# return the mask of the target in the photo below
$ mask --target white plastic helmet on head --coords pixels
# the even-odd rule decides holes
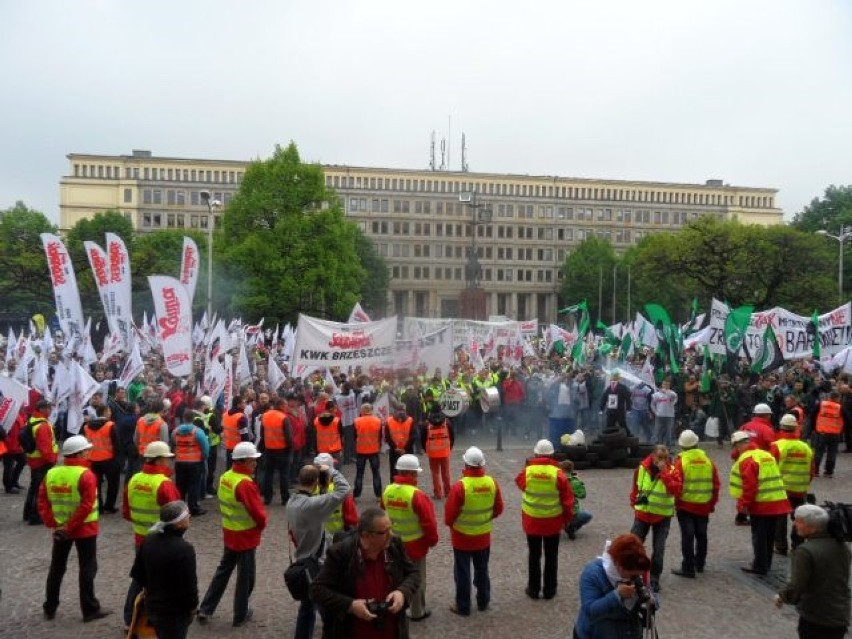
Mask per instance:
[[[153,441],[145,448],[144,455],[144,459],[170,458],[176,456],[171,451],[167,443],[162,441]]]
[[[477,447],[473,446],[466,450],[462,458],[464,463],[468,466],[478,468],[485,466],[485,458],[482,450]]]
[[[759,403],[754,406],[753,410],[753,414],[758,415],[771,415],[772,411],[768,404],[764,403]]]
[[[213,401],[211,397],[206,395],[203,396],[199,398],[199,400],[206,408],[211,409],[213,408]]]
[[[419,460],[414,454],[404,454],[397,460],[395,468],[399,471],[412,471],[420,473],[422,471]]]
[[[258,452],[254,444],[250,442],[241,442],[235,446],[232,455],[232,460],[257,459],[263,455],[259,452]]]
[[[74,435],[65,440],[62,446],[62,455],[67,456],[76,454],[85,450],[91,449],[93,446],[83,435]]]
[[[781,417],[779,425],[782,430],[796,430],[798,426],[798,423],[795,416],[788,413]]]

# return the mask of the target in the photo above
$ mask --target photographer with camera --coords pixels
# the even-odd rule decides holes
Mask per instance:
[[[603,554],[586,565],[580,576],[580,609],[573,633],[573,639],[628,639],[642,637],[646,628],[653,628],[653,614],[659,603],[649,590],[647,578],[651,564],[641,540],[635,535],[631,533],[618,536],[612,542],[608,542]]]
[[[420,586],[421,575],[406,552],[402,540],[392,533],[391,520],[385,511],[374,507],[363,511],[358,527],[358,534],[349,536],[329,549],[322,568],[311,587],[311,599],[325,611],[322,635],[323,639],[358,639],[378,637],[393,639],[409,639],[408,616],[403,612]]]

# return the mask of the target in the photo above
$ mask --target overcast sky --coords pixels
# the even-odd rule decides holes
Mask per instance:
[[[777,0],[518,2],[499,0],[366,1],[84,0],[3,0],[0,4],[0,123],[0,209],[21,200],[58,221],[59,178],[68,172],[67,153],[126,154],[135,148],[178,157],[244,159],[268,156],[276,143],[297,142],[303,159],[328,163],[407,168],[427,168],[431,130],[446,138],[452,117],[451,169],[459,169],[461,132],[466,132],[470,170],[600,178],[695,182],[717,177],[735,185],[775,187],[788,219],[830,184],[852,184],[852,3],[845,0],[810,2]]]

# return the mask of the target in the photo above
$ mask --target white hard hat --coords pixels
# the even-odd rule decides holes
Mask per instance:
[[[61,452],[63,456],[69,456],[92,448],[93,446],[83,435],[76,435],[70,437],[64,441]]]
[[[167,458],[174,457],[174,455],[171,451],[167,443],[162,441],[154,441],[147,446],[144,452],[144,458],[149,459],[154,459],[163,457]]]
[[[328,453],[320,453],[315,456],[313,461],[314,465],[320,466],[325,465],[330,467],[334,467],[334,459],[332,455]]]
[[[232,455],[232,459],[236,460],[247,459],[256,459],[262,456],[260,452],[258,452],[254,444],[250,442],[241,442],[235,446]]]
[[[465,452],[462,458],[465,464],[471,467],[479,468],[485,466],[485,458],[483,452],[478,447],[472,446]]]
[[[554,448],[552,443],[549,440],[543,439],[537,442],[534,448],[534,454],[539,455],[554,455]]]
[[[419,459],[414,454],[405,454],[400,456],[396,463],[396,470],[403,471],[415,471],[419,473],[423,471],[420,466]]]
[[[697,434],[693,431],[689,429],[685,429],[680,435],[678,439],[678,445],[682,448],[692,448],[696,446],[699,442],[699,438]]]
[[[772,414],[771,408],[765,403],[760,403],[755,405],[753,409],[753,414],[758,415],[767,415]]]
[[[779,425],[784,430],[794,430],[798,427],[798,423],[795,416],[791,414],[786,414],[781,417]]]
[[[201,399],[199,400],[202,404],[208,408],[213,408],[213,401],[211,397],[206,395],[203,396],[199,398]]]
[[[731,437],[731,443],[736,444],[745,441],[749,441],[751,438],[750,433],[741,430],[733,433]]]
[[[172,401],[167,398],[165,398],[161,401],[163,401],[163,411],[167,411],[171,409],[172,403],[170,402]]]

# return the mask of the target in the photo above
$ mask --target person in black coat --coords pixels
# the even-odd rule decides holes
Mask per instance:
[[[135,559],[130,576],[141,584],[145,590],[145,603],[150,622],[156,630],[158,639],[185,639],[196,612],[199,602],[195,552],[193,546],[182,538],[190,523],[190,512],[184,501],[174,501],[166,504],[161,508],[159,521],[145,539]]]
[[[409,639],[408,618],[405,611],[421,583],[421,575],[406,553],[401,539],[392,534],[390,518],[381,508],[368,508],[362,514],[356,531],[329,548],[323,567],[311,586],[310,597],[323,611],[323,639],[357,639],[377,627],[392,624],[395,630],[392,636],[396,639]],[[386,609],[378,610],[375,604],[386,604]],[[376,592],[379,583],[385,587]]]
[[[626,385],[620,383],[620,375],[618,371],[612,373],[610,382],[604,389],[601,397],[600,408],[605,417],[605,428],[610,429],[620,427],[629,434],[626,419],[626,414],[631,408],[632,399],[630,391]]]

